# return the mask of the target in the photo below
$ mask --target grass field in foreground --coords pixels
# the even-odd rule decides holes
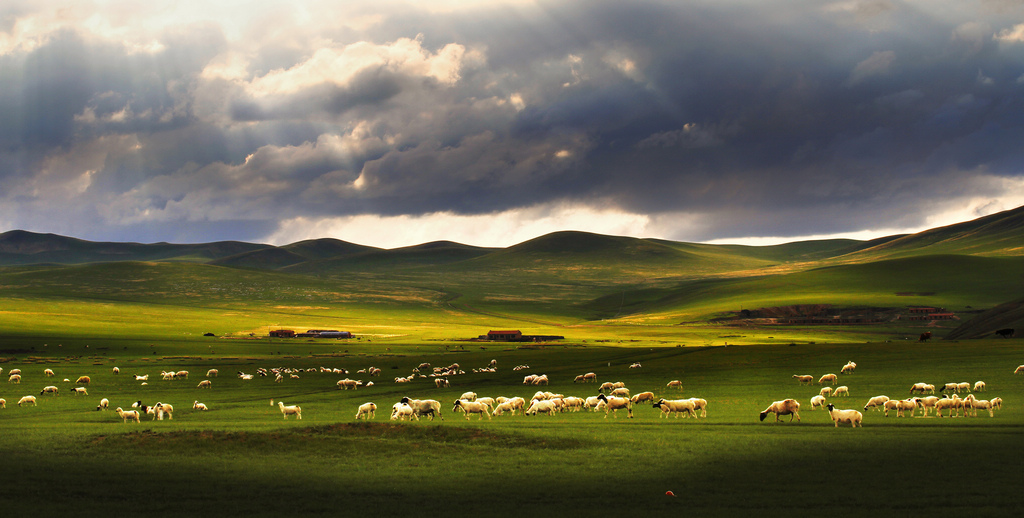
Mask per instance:
[[[1,367],[23,369],[23,383],[0,386],[8,407],[0,410],[0,492],[9,514],[97,516],[124,513],[190,516],[244,516],[278,514],[451,515],[656,516],[809,513],[848,516],[1008,516],[1018,514],[1017,480],[1024,449],[1024,377],[1011,374],[1024,358],[1021,339],[917,344],[885,343],[694,348],[577,346],[528,349],[497,347],[450,352],[431,344],[392,344],[387,352],[364,344],[352,346],[350,355],[313,357],[304,354],[196,355],[180,358],[149,355],[23,355]],[[596,387],[571,383],[574,375],[594,370],[600,381],[624,381],[630,389],[677,397],[664,386],[672,378],[684,381],[683,397],[702,397],[710,401],[707,419],[664,419],[648,404],[637,406],[634,419],[587,412],[531,417],[520,416],[468,421],[451,413],[451,402],[467,389],[484,396],[530,396],[537,388],[521,385],[524,373],[548,373],[551,392],[583,396],[596,393]],[[913,382],[987,381],[988,391],[978,397],[1002,396],[1006,405],[991,418],[898,418],[868,411],[862,429],[834,428],[824,411],[810,411],[808,400],[819,388],[796,385],[791,375],[836,372],[850,359],[859,363],[856,373],[839,377],[851,392],[838,406],[859,409],[869,397],[880,394],[902,399]],[[243,382],[232,374],[264,367],[320,368],[349,368],[349,377],[370,380],[354,371],[374,365],[385,371],[372,387],[340,392],[334,383],[344,375],[305,371],[278,384],[265,377]],[[101,396],[124,408],[134,400],[170,402],[177,408],[173,420],[123,424],[113,413],[93,410]],[[388,408],[404,395],[442,400],[444,421],[389,422]],[[467,374],[453,377],[451,389],[436,389],[428,378],[397,385],[393,380],[424,360],[438,366],[458,362]],[[802,401],[801,422],[759,422],[756,415],[772,401],[789,397]],[[303,406],[303,419],[285,421],[269,399]],[[355,407],[370,400],[380,407],[375,421],[355,422]],[[70,395],[71,382],[81,375],[92,376],[88,397]],[[160,381],[160,370],[190,370],[189,380]],[[196,388],[207,368],[219,368],[211,390]],[[38,407],[19,407],[14,403],[24,394],[37,394]],[[499,361],[497,373],[473,373],[492,359]],[[58,397],[38,396],[43,385],[62,387]],[[190,410],[194,399],[212,408],[204,413]],[[150,374],[148,386],[134,380],[132,374]],[[44,378],[44,368],[54,369],[56,378]],[[92,347],[118,347],[98,341]]]

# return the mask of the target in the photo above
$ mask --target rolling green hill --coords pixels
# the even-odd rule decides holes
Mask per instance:
[[[756,319],[736,320],[740,311],[782,307],[903,308],[913,305],[937,306],[961,313],[963,319],[1018,297],[1024,284],[1024,207],[971,221],[905,236],[892,236],[871,241],[839,240],[804,241],[766,247],[688,243],[567,231],[553,233],[505,248],[485,248],[444,241],[387,250],[330,239],[308,240],[281,246],[228,242],[188,245],[91,242],[59,236],[16,231],[0,234],[0,261],[10,266],[0,266],[0,324],[10,329],[29,329],[40,319],[95,333],[111,322],[172,330],[174,325],[141,320],[135,315],[198,322],[209,328],[222,321],[237,333],[261,332],[268,325],[320,326],[325,318],[351,328],[394,327],[400,335],[415,332],[427,336],[475,336],[490,327],[524,327],[542,334],[575,326],[610,326],[647,336],[680,334],[680,325],[710,329],[720,326],[759,328]],[[748,339],[784,334],[776,328],[763,328]],[[940,335],[963,322],[955,321],[936,328]],[[885,329],[911,329],[903,322],[881,325]],[[820,333],[805,329],[786,333]]]

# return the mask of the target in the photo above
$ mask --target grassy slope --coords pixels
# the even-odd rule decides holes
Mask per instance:
[[[442,508],[454,515],[520,516],[540,512],[558,516],[579,515],[734,516],[741,513],[788,512],[836,516],[978,515],[1011,516],[1018,512],[1015,485],[1024,447],[1024,413],[1015,402],[1024,398],[1024,388],[1013,375],[1021,339],[915,345],[876,343],[836,346],[623,349],[616,347],[517,349],[498,347],[455,354],[427,344],[394,347],[386,354],[369,344],[351,344],[351,355],[340,357],[275,356],[267,343],[256,345],[250,355],[229,359],[197,352],[187,359],[99,350],[68,347],[3,366],[23,368],[24,384],[0,386],[9,408],[0,411],[0,453],[11,468],[0,471],[7,511],[49,515],[108,516],[115,502],[142,493],[168,496],[145,506],[149,513],[181,515],[336,514],[339,509],[358,514],[421,515],[424,508]],[[552,378],[550,390],[570,395],[590,395],[595,387],[572,384],[573,375],[594,370],[601,381],[621,380],[634,390],[676,397],[663,386],[668,379],[684,380],[683,397],[699,396],[709,401],[707,419],[661,419],[649,403],[636,408],[636,419],[608,418],[590,412],[466,421],[450,413],[451,401],[467,389],[485,396],[530,396],[536,388],[521,385],[522,372],[509,367],[524,363]],[[914,419],[865,412],[864,429],[834,428],[825,413],[805,406],[818,387],[799,387],[790,376],[833,372],[851,358],[859,363],[857,373],[840,377],[853,395],[840,406],[858,409],[870,395],[903,396],[912,382],[987,381],[986,397],[1001,396],[1008,402],[994,418]],[[265,367],[382,367],[387,375],[408,373],[420,360],[443,366],[457,360],[469,373],[453,378],[453,388],[437,390],[428,379],[397,385],[384,378],[375,387],[349,392],[333,388],[340,375],[305,372],[278,385],[267,377],[243,382],[230,373]],[[58,378],[92,375],[89,396],[42,398],[38,407],[16,407],[11,401],[52,381],[42,376],[43,367],[55,369]],[[111,413],[92,410],[101,396],[122,407],[135,400],[172,402],[177,409],[174,420],[124,424]],[[386,418],[390,404],[405,396],[443,400],[444,422],[389,423]],[[787,397],[802,400],[801,423],[758,422],[757,414],[772,401]],[[135,382],[129,374],[190,369],[190,380]],[[284,421],[269,399],[303,406],[303,421]],[[374,423],[355,423],[356,406],[374,400],[380,409]],[[954,493],[934,474],[985,473],[983,477],[961,476]],[[222,371],[209,391],[194,388],[210,366]],[[491,359],[499,361],[497,373],[471,373]],[[495,491],[514,495],[515,505],[495,503]],[[196,398],[212,408],[205,414],[188,409]],[[864,498],[889,493],[899,487],[901,498]],[[395,498],[416,488],[417,498]],[[120,377],[109,373],[113,364],[122,368]],[[46,496],[61,487],[61,499]]]

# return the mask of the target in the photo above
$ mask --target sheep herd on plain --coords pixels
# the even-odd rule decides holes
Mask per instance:
[[[604,382],[599,385],[595,396],[574,396],[538,389],[528,401],[522,397],[482,397],[469,390],[452,402],[451,413],[462,412],[468,421],[475,415],[480,420],[494,416],[532,416],[584,411],[603,412],[616,418],[620,409],[630,418],[634,417],[634,406],[648,402],[659,411],[660,418],[679,417],[707,418],[708,401],[702,398],[666,399],[649,390],[632,394],[623,382]],[[944,383],[937,391],[937,385],[922,382],[911,384],[908,398],[896,399],[883,395],[870,397],[863,407],[863,412],[878,411],[888,417],[891,410],[898,417],[960,417],[977,416],[980,409],[994,418],[994,411],[1002,408],[1002,398],[980,399],[976,394],[987,391],[985,381]],[[828,372],[815,380],[814,375],[800,374],[791,376],[801,385],[821,385],[817,394],[810,397],[810,410],[822,409],[827,411],[834,426],[849,425],[854,428],[862,426],[864,415],[860,410],[837,408],[834,402],[851,396],[850,386],[837,385],[841,376]],[[413,399],[406,396],[391,406],[390,420],[443,419],[441,402],[435,399]],[[450,388],[450,378],[465,373],[457,363],[443,367],[433,367],[428,363],[420,363],[409,376],[395,377],[395,383],[407,383],[418,378],[432,377],[436,388]],[[174,406],[160,402],[150,406],[139,400],[132,403],[130,411],[117,406],[115,412],[123,422],[139,422],[147,414],[154,420],[173,419]],[[349,374],[347,369],[320,367],[311,369],[277,368],[271,369],[259,368],[251,375],[238,370],[237,376],[241,381],[270,376],[279,384],[287,377],[294,379],[305,373]],[[759,414],[762,422],[773,413],[777,423],[783,415],[800,421],[799,400],[789,398],[773,402]],[[302,419],[302,407],[271,399],[270,406],[277,406],[284,419],[294,416],[297,421]],[[352,390],[373,386],[373,381],[354,380],[346,377],[335,384],[337,389]],[[368,402],[358,406],[355,420],[375,419],[377,404]],[[87,388],[93,380],[88,376],[79,376],[69,393],[88,396]],[[551,382],[546,374],[528,374],[522,380],[528,386],[546,386]],[[211,389],[219,371],[211,368],[195,389]],[[598,376],[593,371],[574,377],[573,383],[598,383]],[[188,379],[188,371],[161,372],[161,380]],[[48,384],[39,393],[40,397],[59,396],[60,387]],[[38,405],[37,396],[29,394],[19,399],[18,407]],[[9,384],[22,383],[22,369],[8,371]],[[665,384],[665,391],[682,391],[682,380],[672,380]],[[853,375],[857,366],[852,360],[840,369],[840,375]],[[381,376],[381,368],[371,367],[355,372],[372,377]],[[496,360],[492,360],[487,367],[471,370],[475,372],[497,372]],[[210,410],[205,403],[194,400],[192,410],[200,412]],[[108,410],[111,405],[107,398],[101,398],[96,411]],[[149,375],[135,375],[134,380],[148,384]],[[43,371],[44,378],[55,377],[54,371],[48,368]],[[1020,365],[1013,374],[1024,373],[1024,365]],[[0,408],[6,408],[6,400],[0,398]],[[630,369],[642,368],[637,362],[630,365]],[[115,366],[111,372],[116,376],[121,371]],[[512,370],[530,369],[525,364]]]

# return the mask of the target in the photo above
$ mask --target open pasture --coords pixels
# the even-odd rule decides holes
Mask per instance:
[[[1017,513],[1016,480],[1024,455],[1024,376],[1012,373],[1024,360],[1022,339],[959,342],[786,345],[727,347],[606,347],[592,344],[535,348],[467,347],[461,353],[424,343],[353,344],[349,355],[310,355],[305,343],[291,355],[254,347],[252,355],[228,353],[169,356],[142,354],[148,346],[92,342],[92,352],[106,346],[107,356],[68,356],[52,349],[3,364],[0,453],[5,461],[0,481],[7,513],[90,516],[130,509],[165,515],[339,514],[406,515],[438,512],[492,516],[541,513],[600,516],[633,514],[727,516],[753,512],[899,516],[1003,516]],[[482,396],[531,396],[538,390],[581,396],[597,394],[597,384],[572,383],[575,376],[593,371],[599,381],[622,381],[635,393],[648,390],[667,398],[701,397],[708,401],[707,419],[662,418],[649,402],[635,406],[633,419],[588,412],[464,419],[451,405],[466,390]],[[912,383],[978,382],[988,384],[979,398],[1003,397],[1005,404],[993,417],[901,418],[861,408],[871,396],[908,397]],[[826,411],[810,409],[809,398],[819,392],[818,376],[839,370],[851,359],[859,364],[854,374],[840,374],[838,384],[849,386],[850,397],[829,399],[839,407],[863,410],[864,428],[834,427]],[[390,407],[404,396],[441,400],[443,421],[390,422]],[[173,420],[123,423],[113,410],[139,400],[174,404]],[[421,362],[443,367],[457,362],[466,373],[449,377],[451,388],[437,389],[430,377],[395,384]],[[774,400],[799,399],[801,422],[758,421],[758,413]],[[241,380],[236,372],[255,374],[259,368],[303,369],[275,384],[272,376]],[[379,405],[374,421],[355,420],[356,407],[369,400]],[[282,417],[277,401],[302,406],[302,420]],[[334,384],[345,377],[375,384],[345,392]],[[548,374],[547,388],[522,385],[525,374]],[[89,375],[88,396],[71,394],[76,378]],[[208,390],[196,387],[211,367],[220,370]],[[189,378],[161,381],[161,371],[189,371]],[[33,393],[39,405],[18,407],[19,397]],[[14,367],[23,370],[20,385],[5,382]],[[498,361],[497,373],[474,373],[493,359]],[[813,374],[812,386],[799,385],[793,374]],[[372,366],[383,370],[378,378],[355,372]],[[61,388],[58,396],[38,394],[51,383]],[[100,398],[110,399],[110,411],[95,411]],[[348,369],[348,375],[320,372],[320,367]],[[673,379],[682,380],[682,392],[665,387]],[[147,386],[135,380],[134,374],[150,374]],[[211,410],[192,411],[195,399]],[[155,349],[175,350],[158,341]]]

